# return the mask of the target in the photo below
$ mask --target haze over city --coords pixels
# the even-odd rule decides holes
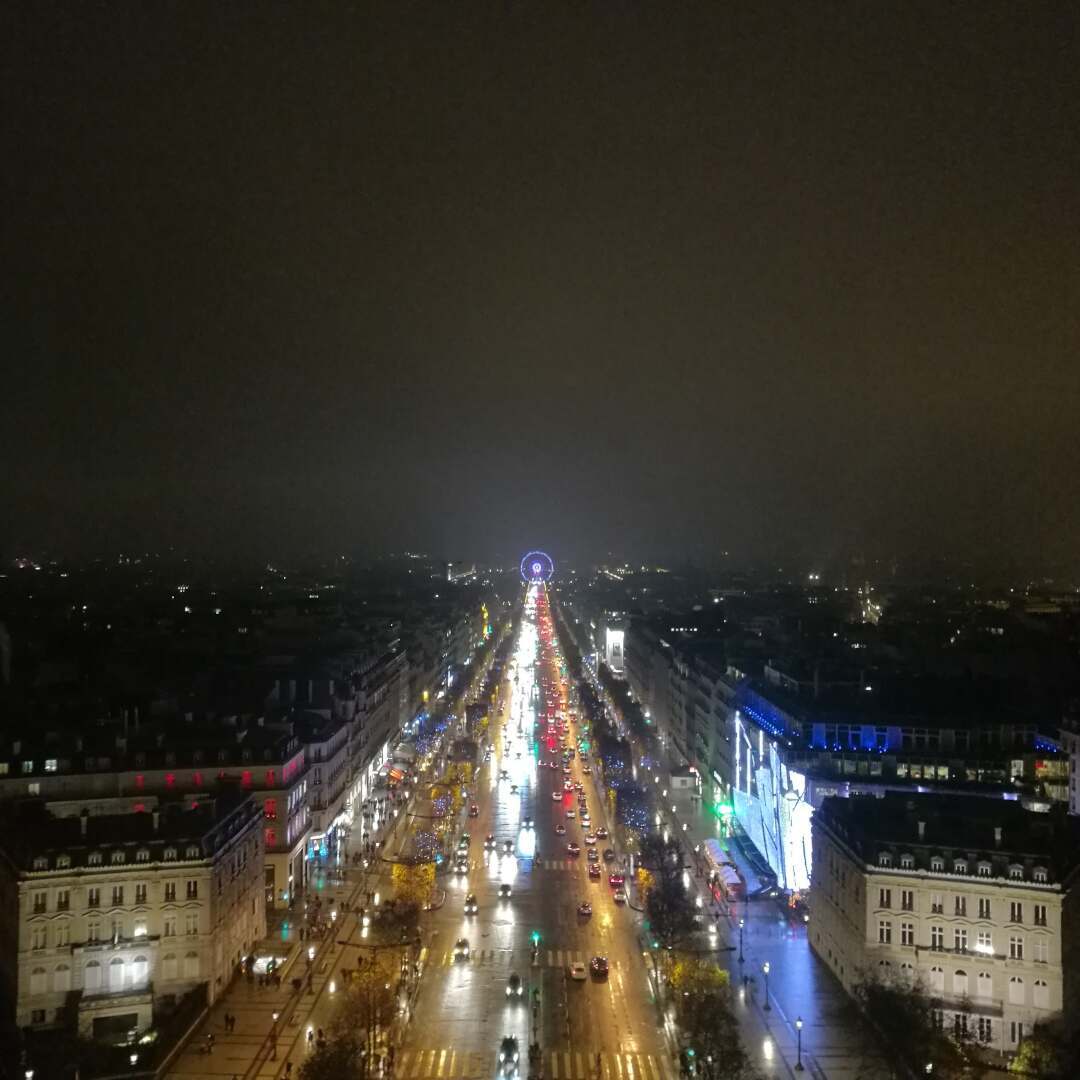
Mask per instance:
[[[881,5],[872,11],[782,3],[746,11],[722,7],[489,5],[174,6],[150,10],[50,3],[11,10],[5,20],[6,267],[3,517],[2,549],[83,554],[139,548],[270,555],[415,549],[486,559],[543,544],[569,557],[736,558],[927,557],[1028,568],[1074,563],[1080,473],[1077,242],[1080,108],[1068,6]]]

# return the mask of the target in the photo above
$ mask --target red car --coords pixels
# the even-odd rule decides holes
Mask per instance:
[[[567,845],[567,851],[570,856],[575,857],[579,856],[581,848],[578,844],[572,842]]]
[[[610,886],[615,887],[621,887],[625,882],[625,876],[621,873],[616,872],[609,875],[608,881]]]

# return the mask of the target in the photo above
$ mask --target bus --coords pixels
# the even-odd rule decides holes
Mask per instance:
[[[723,898],[729,901],[744,899],[746,893],[745,882],[736,866],[715,838],[709,838],[704,841],[703,850],[711,890],[717,899]]]

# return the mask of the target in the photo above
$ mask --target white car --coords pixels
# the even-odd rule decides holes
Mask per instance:
[[[573,980],[578,981],[586,981],[588,976],[586,966],[583,962],[577,961],[570,964],[568,968],[569,977]]]

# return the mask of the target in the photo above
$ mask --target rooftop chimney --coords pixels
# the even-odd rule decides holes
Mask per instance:
[[[925,838],[925,821],[921,820],[917,822],[918,832],[918,836],[921,841]]]
[[[994,826],[994,839],[996,849],[1001,847],[1003,831],[1001,826]]]

